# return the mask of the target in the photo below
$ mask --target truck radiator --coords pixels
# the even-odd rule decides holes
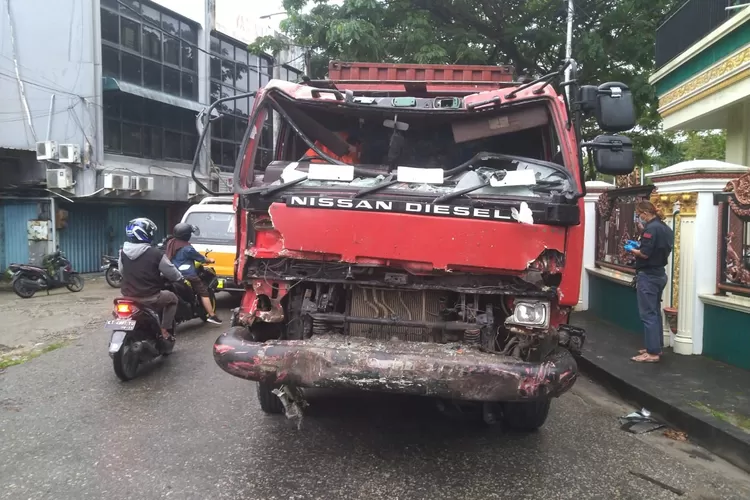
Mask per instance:
[[[441,293],[437,291],[405,291],[386,289],[354,286],[352,290],[350,315],[356,317],[375,318],[433,322],[439,319]],[[426,342],[430,340],[430,330],[426,328],[412,327],[398,327],[387,325],[373,325],[350,323],[349,328],[349,334],[353,336],[385,341],[398,339],[404,341]]]

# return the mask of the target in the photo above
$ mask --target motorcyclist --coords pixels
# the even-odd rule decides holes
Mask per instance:
[[[178,304],[178,298],[172,291],[163,290],[164,282],[162,276],[173,282],[180,281],[184,278],[177,269],[161,251],[151,246],[157,227],[152,221],[146,218],[137,218],[130,221],[126,227],[127,240],[124,244],[118,261],[118,265],[122,278],[121,292],[123,296],[135,298],[144,305],[158,310],[162,310],[161,331],[164,338],[170,339]]]
[[[221,325],[222,321],[216,314],[211,303],[207,286],[198,276],[195,266],[196,261],[203,263],[214,263],[214,260],[206,257],[198,252],[189,242],[191,236],[196,229],[194,226],[186,223],[178,223],[173,230],[173,237],[167,241],[166,248],[166,256],[171,260],[175,267],[182,269],[181,271],[187,280],[189,280],[193,290],[200,298],[207,315],[207,321],[214,324]],[[183,267],[187,265],[187,270]]]

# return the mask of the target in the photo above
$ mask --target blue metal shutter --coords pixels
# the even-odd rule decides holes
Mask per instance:
[[[5,266],[15,263],[28,263],[29,257],[29,253],[27,231],[27,221],[34,219],[38,216],[39,208],[37,202],[14,202],[5,204],[3,217],[4,221]]]
[[[86,273],[99,271],[101,264],[101,257],[107,250],[108,237],[107,228],[107,209],[105,205],[75,203],[62,208],[68,210],[68,227],[58,230],[58,239],[60,248],[71,262],[75,271]]]

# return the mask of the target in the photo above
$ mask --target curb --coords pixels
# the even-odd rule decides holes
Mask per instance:
[[[667,401],[649,393],[647,388],[637,387],[626,380],[606,370],[592,361],[586,358],[585,354],[575,357],[581,371],[606,387],[610,388],[625,400],[646,408],[663,421],[687,433],[689,439],[746,472],[750,473],[750,435],[729,424],[691,407],[683,406],[685,403]]]

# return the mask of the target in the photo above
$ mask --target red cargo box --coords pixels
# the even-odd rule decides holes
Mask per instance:
[[[436,65],[350,62],[333,61],[329,62],[329,79],[337,84],[347,83],[346,87],[355,90],[385,90],[396,85],[401,87],[419,85],[429,88],[441,88],[445,90],[471,90],[495,88],[513,83],[513,67],[509,65],[496,66],[478,65]]]

